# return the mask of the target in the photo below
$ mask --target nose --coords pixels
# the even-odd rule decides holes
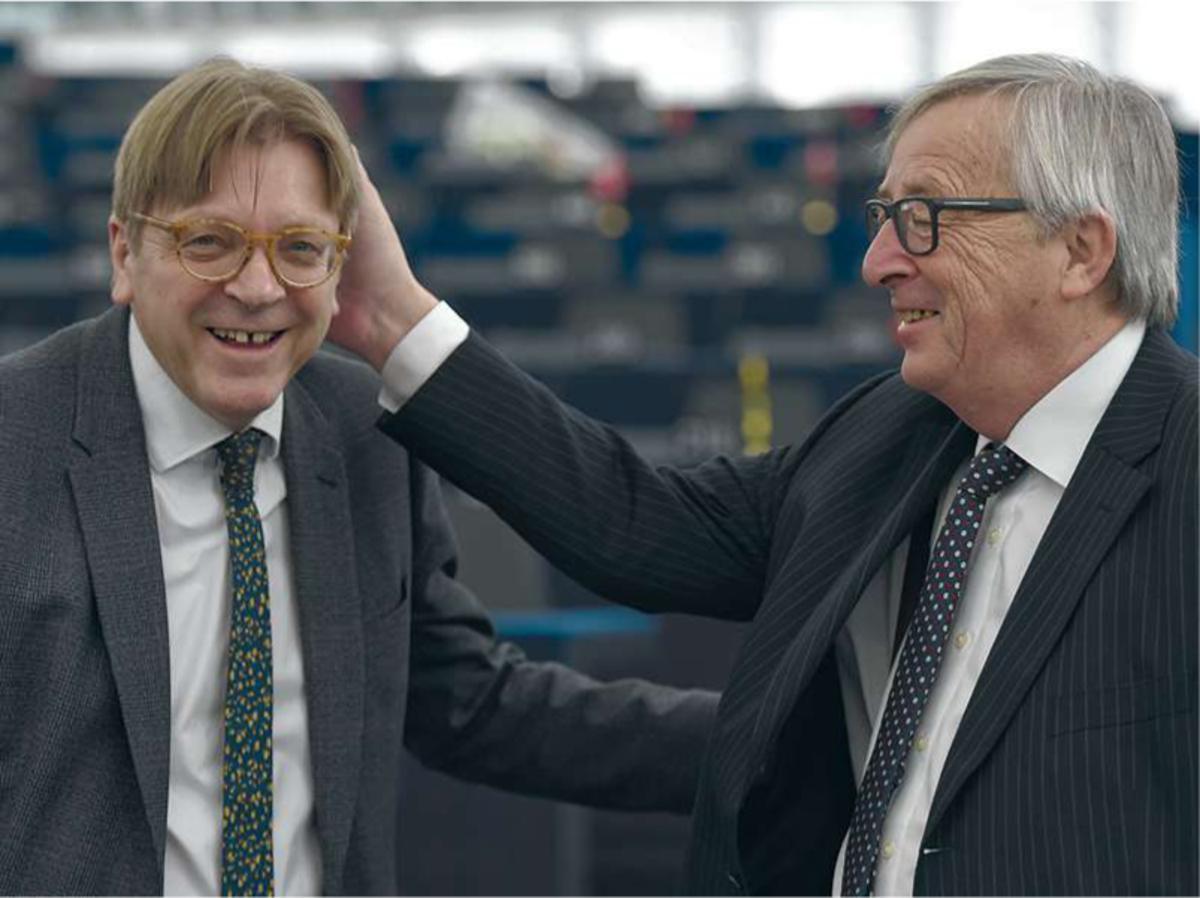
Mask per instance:
[[[906,252],[900,242],[893,222],[888,219],[877,233],[868,248],[862,264],[862,278],[868,285],[888,287],[893,285],[896,281],[915,277],[918,271],[913,257]]]
[[[286,290],[276,277],[271,267],[264,247],[260,244],[253,247],[250,257],[237,275],[225,284],[225,291],[245,306],[252,307],[265,306],[278,301],[285,296]]]

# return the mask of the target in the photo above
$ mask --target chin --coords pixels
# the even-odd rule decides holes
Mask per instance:
[[[240,432],[246,429],[260,411],[262,409],[252,410],[223,408],[219,409],[206,409],[207,413],[212,417],[235,432]]]
[[[227,393],[213,397],[201,407],[212,417],[235,430],[239,431],[247,427],[256,416],[271,406],[279,394],[275,392],[265,392],[236,396]]]
[[[906,354],[900,369],[901,377],[906,384],[913,389],[933,395],[937,398],[949,378],[954,376],[929,363],[930,360],[917,358],[911,352]]]
[[[923,384],[926,374],[920,361],[914,358],[912,352],[906,352],[900,367],[900,373],[903,380],[907,385],[915,389],[923,389]]]

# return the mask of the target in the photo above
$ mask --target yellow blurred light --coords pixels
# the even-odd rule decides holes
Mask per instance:
[[[596,220],[596,227],[605,238],[616,240],[627,234],[631,221],[628,211],[622,206],[616,204],[608,203],[600,207],[597,213]]]
[[[764,387],[767,381],[768,373],[767,360],[761,356],[749,356],[741,359],[739,365],[739,376],[744,389]]]
[[[810,200],[803,205],[801,212],[802,223],[806,231],[816,236],[824,236],[832,232],[838,223],[838,214],[834,205],[825,200]]]
[[[744,437],[748,440],[755,439],[763,439],[769,437],[772,431],[772,416],[769,408],[755,408],[746,410],[743,415],[742,425]]]
[[[739,360],[738,373],[742,403],[741,429],[743,441],[743,452],[747,455],[758,455],[770,449],[773,423],[769,388],[769,363],[766,357],[761,355],[746,355]]]

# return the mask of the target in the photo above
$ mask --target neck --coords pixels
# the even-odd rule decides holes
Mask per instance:
[[[990,382],[996,386],[986,387],[970,396],[946,402],[965,423],[978,433],[995,442],[1005,441],[1016,424],[1033,406],[1095,354],[1124,327],[1128,320],[1124,315],[1111,311],[1085,328],[1036,351],[1029,364],[1017,367],[1005,377],[998,377]]]

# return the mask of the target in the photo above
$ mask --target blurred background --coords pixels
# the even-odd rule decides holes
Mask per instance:
[[[886,297],[861,285],[857,272],[866,244],[861,206],[883,173],[877,148],[891,105],[919,84],[1000,52],[1064,52],[1142,82],[1160,95],[1175,122],[1182,164],[1180,344],[1197,346],[1197,130],[1200,108],[1195,6],[1145,2],[541,3],[0,3],[0,354],[106,308],[109,273],[105,232],[113,159],[124,129],[140,105],[173,74],[216,53],[285,69],[317,83],[339,109],[387,201],[419,277],[513,359],[577,406],[620,427],[646,456],[683,466],[716,453],[754,452],[801,439],[829,403],[865,377],[897,363]],[[597,813],[456,784],[414,766],[408,773],[399,847],[405,892],[431,894],[667,894],[684,858],[687,820],[663,816]],[[641,675],[679,684],[720,688],[741,635],[734,625],[671,617],[652,618],[613,607],[554,571],[482,506],[450,489],[448,499],[462,545],[462,577],[495,612],[501,630],[536,656],[565,660],[601,677]]]

